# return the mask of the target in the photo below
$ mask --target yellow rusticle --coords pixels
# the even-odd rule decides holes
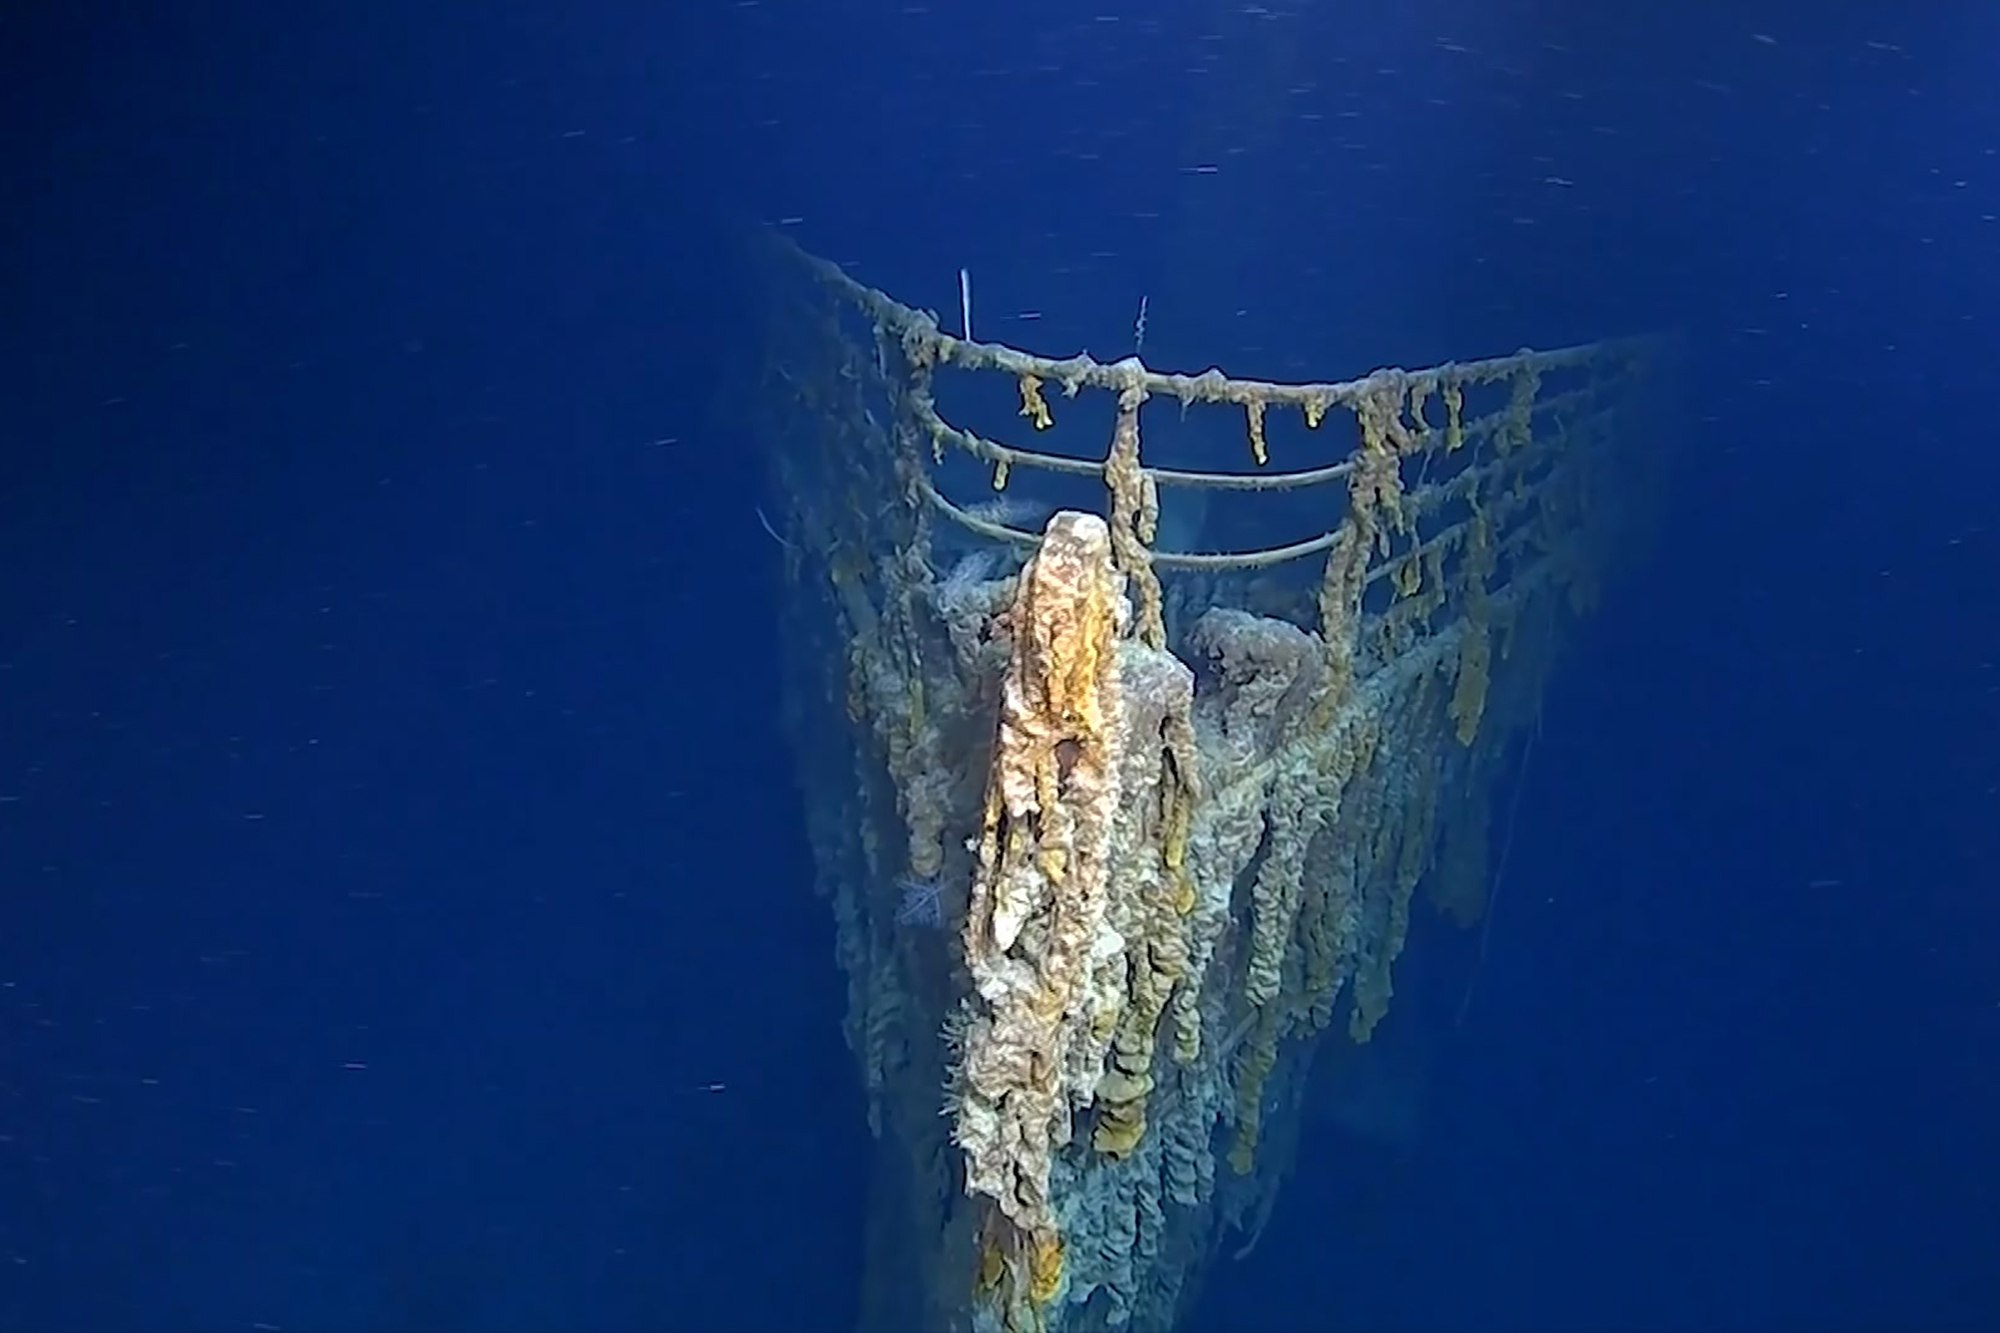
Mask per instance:
[[[1106,524],[1094,515],[1060,511],[1048,521],[1040,547],[1022,573],[1009,617],[1013,648],[1004,678],[964,942],[965,960],[975,988],[975,1012],[966,1028],[955,1136],[966,1157],[965,1186],[1029,1236],[1060,1231],[1048,1194],[1051,1153],[1068,1140],[1068,1102],[1088,1090],[1067,1085],[1069,1048],[1090,1035],[1084,988],[1105,924],[1114,819],[1118,811],[1120,681],[1116,638],[1127,611]]]
[[[1253,460],[1260,467],[1268,464],[1268,449],[1265,433],[1265,420],[1266,404],[1260,400],[1252,400],[1246,404],[1247,427]]]
[[[1035,1236],[1031,1242],[1030,1261],[1030,1297],[1038,1305],[1045,1305],[1055,1297],[1062,1279],[1064,1264],[1064,1248],[1061,1236],[1051,1233]]]
[[[1118,1014],[1107,1049],[1087,1051],[1090,1067],[1079,1072],[1080,1081],[1103,1069],[1095,1090],[1098,1119],[1091,1139],[1097,1152],[1119,1159],[1135,1151],[1147,1131],[1147,1103],[1156,1085],[1153,1064],[1160,1019],[1188,964],[1187,923],[1183,908],[1185,875],[1173,866],[1177,837],[1184,863],[1184,835],[1173,832],[1174,812],[1200,799],[1196,748],[1191,726],[1193,674],[1173,656],[1131,641],[1121,646],[1123,688],[1121,807],[1114,825],[1110,920],[1122,948],[1122,957],[1108,962],[1103,981],[1115,992],[1106,1004]]]
[[[1162,585],[1154,571],[1147,533],[1157,522],[1157,489],[1153,490],[1149,517],[1148,478],[1140,463],[1139,413],[1146,396],[1143,389],[1129,384],[1120,394],[1111,445],[1102,471],[1109,495],[1110,540],[1118,569],[1128,577],[1137,602],[1135,630],[1141,642],[1158,649],[1165,645]]]
[[[1027,418],[1038,432],[1053,427],[1053,416],[1042,391],[1043,381],[1033,374],[1024,374],[1019,378],[1018,385],[1021,404],[1018,415]]]
[[[1470,746],[1478,734],[1486,706],[1491,662],[1491,634],[1486,624],[1467,625],[1458,661],[1453,693],[1449,707],[1457,739],[1463,745]]]
[[[1529,363],[1517,370],[1513,378],[1510,399],[1496,439],[1496,448],[1503,455],[1528,447],[1533,435],[1533,411],[1540,389],[1541,375],[1538,368]]]

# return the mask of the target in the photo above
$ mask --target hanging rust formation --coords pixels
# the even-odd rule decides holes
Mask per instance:
[[[1138,360],[1055,359],[961,338],[829,264],[774,241],[770,340],[757,417],[778,480],[775,525],[785,544],[787,699],[821,894],[832,906],[848,989],[846,1034],[860,1066],[876,1148],[862,1327],[948,1330],[1172,1329],[1213,1254],[1254,1239],[1301,1144],[1298,1106],[1314,1054],[1368,1042],[1389,1010],[1419,888],[1453,923],[1476,923],[1484,907],[1492,795],[1532,726],[1565,624],[1591,607],[1645,485],[1630,402],[1649,358],[1642,343],[1596,344],[1304,385],[1154,372]],[[1200,412],[1230,423],[1232,466],[1156,466],[1147,433],[1179,431]],[[1195,522],[1228,500],[1238,523]],[[1266,512],[1293,526],[1267,541]]]

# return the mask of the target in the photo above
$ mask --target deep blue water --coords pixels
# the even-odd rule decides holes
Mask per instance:
[[[1992,1328],[2000,1325],[1999,1117],[2000,457],[1990,427],[2000,288],[2000,11],[1985,5],[1492,3],[1012,6],[775,0],[667,6],[16,5],[0,18],[0,922],[0,1330],[836,1329],[856,1305],[867,1129],[777,706],[777,550],[756,522],[769,482],[745,420],[760,314],[733,241],[767,222],[911,303],[953,310],[966,267],[987,337],[1120,354],[1140,295],[1150,296],[1149,356],[1261,375],[1325,377],[1628,332],[1671,331],[1683,349],[1671,496],[1652,558],[1609,594],[1552,685],[1474,1005],[1438,1056],[1423,1152],[1359,1206],[1308,1153],[1259,1249],[1209,1283],[1200,1329]]]

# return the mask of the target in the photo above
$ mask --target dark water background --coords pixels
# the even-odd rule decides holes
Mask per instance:
[[[1023,3],[215,4],[15,4],[0,19],[0,1262],[0,1329],[804,1329],[845,1327],[856,1295],[866,1124],[838,1020],[844,1000],[775,712],[775,549],[755,522],[766,481],[737,397],[760,325],[731,237],[767,221],[912,303],[950,310],[967,267],[986,337],[1117,353],[1146,294],[1153,360],[1318,378],[1642,330],[1677,332],[1684,355],[1669,519],[1650,565],[1614,589],[1553,685],[1474,1008],[1433,1059],[1422,1152],[1366,1189],[1308,1157],[1256,1253],[1215,1275],[1200,1329],[1990,1328],[2000,1323],[1995,862],[2000,862],[2000,457],[1991,423],[2000,285],[2000,10],[1984,4]]]

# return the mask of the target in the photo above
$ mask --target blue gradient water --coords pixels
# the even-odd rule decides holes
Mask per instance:
[[[761,317],[732,241],[767,223],[910,302],[953,311],[967,269],[983,337],[1122,355],[1145,297],[1149,360],[1287,378],[1665,329],[1683,348],[1673,496],[1652,562],[1611,591],[1551,688],[1477,993],[1422,1060],[1421,1134],[1378,1161],[1307,1152],[1256,1252],[1214,1272],[1198,1329],[1990,1328],[2000,1321],[1994,1157],[2000,765],[2000,457],[1988,437],[2000,269],[2000,98],[1987,74],[2000,16],[1988,6],[1401,4],[954,5],[772,0],[662,7],[249,5],[18,7],[0,19],[0,505],[0,1330],[841,1329],[856,1306],[867,1126],[839,1023],[845,1000],[776,715],[776,548],[756,518],[768,481],[744,420]],[[1471,953],[1440,937],[1432,954],[1450,1010]]]

